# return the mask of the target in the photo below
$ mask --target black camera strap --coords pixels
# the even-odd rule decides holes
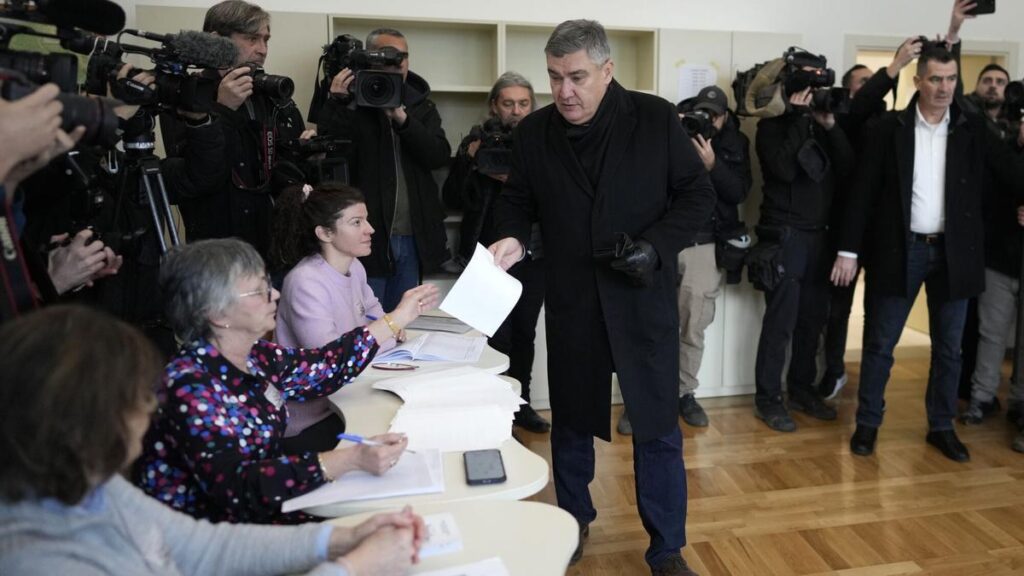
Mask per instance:
[[[3,217],[0,221],[0,254],[2,262],[0,269],[0,322],[9,320],[38,307],[38,301],[23,254],[18,243],[18,230],[14,197],[15,193],[0,185],[0,205],[3,209]]]

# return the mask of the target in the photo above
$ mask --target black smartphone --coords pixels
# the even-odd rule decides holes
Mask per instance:
[[[993,14],[996,11],[995,0],[975,0],[976,6],[965,13],[975,15]]]
[[[467,484],[472,485],[482,485],[502,483],[506,481],[506,475],[500,450],[495,449],[468,451],[464,453],[464,460]]]

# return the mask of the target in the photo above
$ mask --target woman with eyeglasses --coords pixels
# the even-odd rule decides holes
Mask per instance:
[[[408,508],[399,513],[379,514],[352,528],[322,525],[286,526],[217,525],[174,511],[146,495],[118,474],[137,457],[156,402],[154,391],[162,373],[160,354],[136,328],[93,309],[77,306],[55,306],[15,319],[0,328],[0,452],[5,456],[0,471],[0,574],[28,576],[241,575],[307,574],[326,575],[404,574],[415,561],[425,533],[422,520]],[[235,395],[222,386],[223,396]]]
[[[366,270],[358,258],[370,255],[374,228],[369,224],[366,202],[361,192],[344,184],[328,184],[296,186],[283,191],[276,202],[273,234],[269,260],[274,272],[286,272],[278,311],[275,340],[282,345],[293,347],[319,347],[345,333],[384,317],[384,310],[367,282]],[[344,431],[344,421],[326,398],[311,400],[297,399],[287,401],[289,421],[284,440],[286,450],[320,450],[336,445],[336,434]],[[391,348],[402,338],[401,334],[380,343],[382,352]]]
[[[236,239],[203,240],[171,250],[161,265],[160,279],[167,319],[184,345],[165,368],[164,383],[158,391],[158,407],[134,473],[135,482],[151,495],[175,509],[214,521],[265,523],[294,523],[311,519],[301,512],[281,514],[282,501],[305,493],[348,472],[358,469],[380,475],[392,468],[406,447],[406,438],[391,433],[377,437],[384,446],[360,445],[343,449],[287,453],[281,446],[287,423],[286,400],[324,398],[357,376],[375,355],[381,343],[391,339],[424,310],[432,309],[437,303],[437,289],[429,284],[406,291],[398,307],[390,314],[343,334],[317,349],[285,348],[262,338],[274,329],[278,293],[271,285],[261,257],[251,245]]]

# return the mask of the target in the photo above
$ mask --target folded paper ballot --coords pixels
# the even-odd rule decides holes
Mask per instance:
[[[444,478],[442,456],[438,450],[419,450],[414,453],[407,451],[403,453],[397,464],[383,475],[376,476],[364,471],[351,472],[308,493],[288,500],[283,503],[282,512],[286,513],[302,509],[341,502],[367,500],[409,495],[444,492]]]
[[[472,258],[440,305],[441,310],[462,321],[488,336],[492,336],[505,320],[518,301],[522,292],[522,283],[496,265],[492,254],[478,242]]]
[[[395,393],[404,401],[391,423],[390,432],[404,432],[409,439],[409,449],[436,449],[446,453],[480,449],[498,448],[511,437],[511,424],[515,413],[525,401],[514,392],[510,383],[497,376],[471,366],[464,366],[419,375],[381,380],[373,383],[374,388]]]
[[[486,344],[486,339],[480,336],[472,337],[441,333],[430,333],[421,335],[386,352],[380,353],[373,359],[374,363],[380,362],[409,361],[443,361],[473,363],[478,362]]]

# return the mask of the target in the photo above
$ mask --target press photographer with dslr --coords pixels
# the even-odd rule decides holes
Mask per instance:
[[[219,186],[197,196],[180,198],[178,203],[189,241],[209,238],[238,237],[252,244],[264,258],[268,257],[274,196],[296,176],[289,171],[285,179],[279,170],[282,151],[278,143],[312,136],[316,132],[306,129],[300,113],[291,98],[292,83],[287,78],[268,75],[261,70],[269,53],[270,15],[258,6],[239,0],[226,0],[211,7],[206,14],[203,31],[230,39],[238,51],[236,66],[229,70],[205,69],[201,76],[218,81],[216,101],[213,112],[223,132],[226,170]],[[163,134],[174,134],[169,142],[165,135],[168,157],[186,157],[190,146],[195,144],[190,127],[201,126],[212,120],[204,116],[183,121],[162,116]]]
[[[370,222],[375,230],[371,256],[362,259],[370,286],[386,310],[395,308],[405,291],[419,284],[421,275],[438,268],[448,257],[444,224],[445,213],[431,171],[447,165],[451,150],[427,81],[409,70],[409,47],[401,31],[381,28],[370,32],[366,39],[366,50],[357,55],[367,61],[367,67],[356,71],[346,65],[332,77],[329,88],[330,95],[316,117],[320,134],[348,138],[353,144],[347,155],[352,185],[365,193]],[[390,80],[401,79],[402,90],[394,90]],[[372,80],[372,87],[359,82],[359,78]],[[382,94],[389,96],[380,101],[374,97]]]
[[[532,112],[535,106],[534,89],[526,78],[515,72],[504,72],[493,85],[488,96],[489,118],[485,123],[473,127],[461,143],[443,188],[444,198],[449,207],[462,210],[459,249],[456,257],[462,266],[471,259],[477,243],[487,246],[498,239],[493,220],[494,203],[508,177],[514,129],[523,118]],[[530,242],[530,254],[507,271],[522,283],[522,295],[510,314],[489,341],[490,346],[509,356],[510,367],[507,373],[522,384],[521,396],[526,402],[515,415],[514,424],[534,433],[544,433],[550,430],[550,424],[529,405],[537,321],[543,301],[545,288],[539,225],[535,223]]]
[[[765,255],[769,246],[775,253],[763,266],[751,266],[752,280],[757,269],[785,269],[781,277],[754,284],[765,291],[766,304],[755,366],[755,415],[775,431],[790,432],[797,428],[782,398],[782,377],[788,344],[793,343],[788,375],[788,406],[818,419],[834,420],[837,412],[823,403],[815,384],[817,343],[828,314],[828,277],[831,258],[826,237],[832,203],[841,179],[848,177],[854,170],[854,154],[846,135],[836,120],[835,114],[818,107],[822,92],[830,89],[835,77],[824,57],[792,49],[786,53],[781,89],[787,100],[786,113],[759,121],[756,139],[756,148],[764,176],[763,198],[757,231],[759,243],[754,252]]]

